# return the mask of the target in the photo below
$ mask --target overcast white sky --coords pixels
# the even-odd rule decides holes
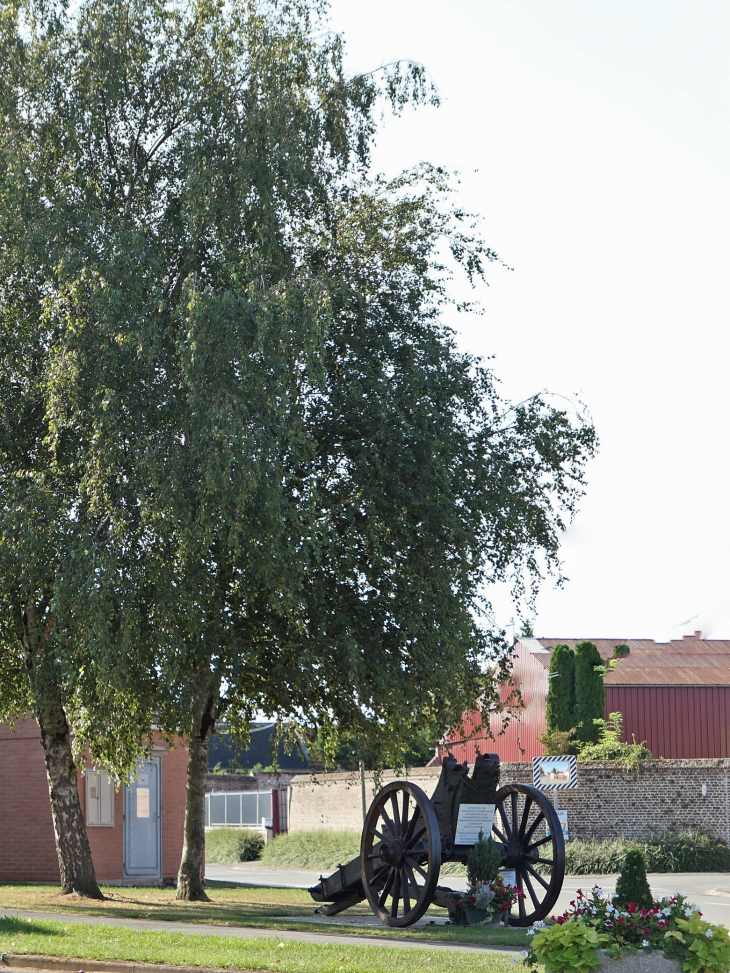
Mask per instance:
[[[700,628],[705,637],[730,638],[730,514],[728,502],[730,398],[727,363],[730,248],[730,4],[725,0],[363,0],[332,0],[332,27],[346,36],[351,71],[365,70],[402,56],[423,62],[438,86],[444,104],[386,122],[375,156],[375,166],[390,175],[423,159],[462,170],[461,204],[484,215],[484,238],[514,270],[490,267],[484,317],[455,319],[464,349],[491,356],[505,395],[515,400],[542,389],[580,396],[590,409],[602,444],[589,468],[587,493],[576,521],[564,537],[563,556],[569,581],[561,591],[546,583],[537,603],[537,636],[675,638]],[[514,610],[505,592],[494,597],[497,621],[506,626]]]

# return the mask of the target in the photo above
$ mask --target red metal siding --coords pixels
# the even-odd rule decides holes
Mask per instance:
[[[705,758],[730,756],[730,686],[606,686],[606,713],[618,711],[624,715],[625,738],[630,740],[633,733],[638,742],[646,742],[654,757],[677,758]]]
[[[493,739],[484,732],[478,714],[468,714],[464,721],[467,732],[462,736],[448,740],[448,750],[460,761],[474,762],[478,753],[497,753],[502,761],[531,761],[533,757],[543,755],[543,749],[536,739],[545,732],[545,704],[548,686],[547,670],[534,656],[518,642],[515,646],[513,661],[513,686],[503,688],[502,697],[503,702],[515,688],[520,690],[524,707],[513,709],[507,726],[503,733],[503,719],[498,716],[491,717],[490,726]]]

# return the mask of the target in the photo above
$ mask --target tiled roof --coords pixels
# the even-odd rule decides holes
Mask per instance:
[[[630,654],[620,659],[617,668],[605,678],[606,685],[706,685],[730,685],[730,640],[704,640],[697,631],[694,635],[664,643],[646,639],[598,638],[583,639],[547,638],[523,640],[523,644],[545,668],[549,668],[552,649],[560,642],[574,648],[581,641],[593,641],[603,659],[613,658],[613,647],[621,643],[629,645]]]

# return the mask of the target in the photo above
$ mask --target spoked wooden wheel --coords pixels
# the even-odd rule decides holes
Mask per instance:
[[[565,869],[565,846],[558,816],[550,800],[540,791],[530,785],[510,784],[500,789],[496,796],[496,809],[492,833],[505,847],[507,853],[502,868],[515,871],[517,887],[526,894],[513,908],[510,918],[510,925],[526,926],[549,915],[561,891]]]
[[[399,927],[411,925],[424,915],[433,900],[441,866],[441,843],[438,822],[431,802],[420,788],[406,781],[396,781],[385,786],[375,797],[366,817],[363,829],[360,860],[363,889],[373,912],[386,924]]]

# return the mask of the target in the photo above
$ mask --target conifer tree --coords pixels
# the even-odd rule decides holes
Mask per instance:
[[[549,731],[567,731],[576,726],[575,707],[575,654],[566,644],[558,644],[553,651],[550,663],[546,713],[547,727]]]
[[[587,641],[577,644],[575,652],[575,723],[578,727],[576,738],[579,743],[596,743],[600,735],[600,728],[593,720],[605,718],[605,691],[602,672],[596,671],[596,667],[601,667],[603,662],[594,643]]]

